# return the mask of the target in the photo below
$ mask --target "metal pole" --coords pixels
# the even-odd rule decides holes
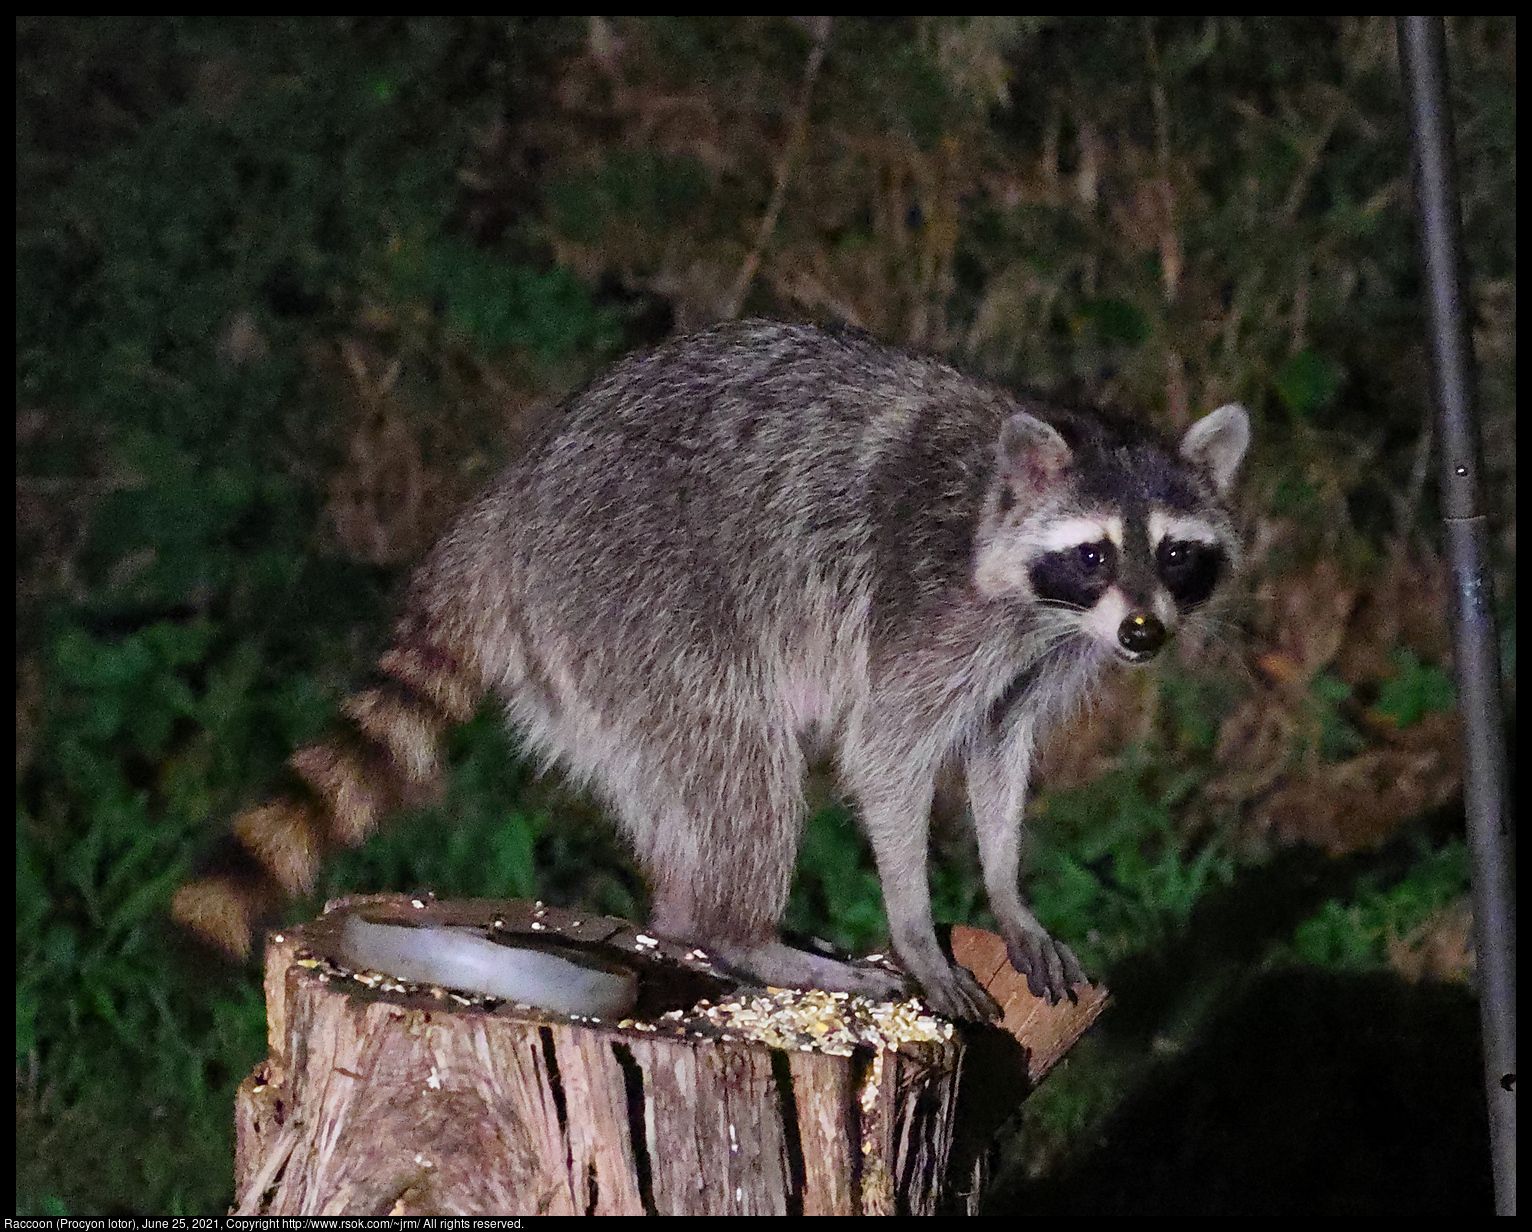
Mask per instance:
[[[1416,196],[1428,299],[1442,505],[1453,585],[1455,669],[1464,727],[1465,759],[1464,793],[1473,884],[1475,944],[1496,1209],[1502,1215],[1515,1215],[1515,936],[1498,651],[1491,579],[1486,566],[1487,527],[1480,492],[1481,449],[1473,394],[1472,355],[1462,293],[1460,220],[1452,124],[1447,96],[1444,21],[1440,16],[1396,18],[1401,67],[1412,128]]]

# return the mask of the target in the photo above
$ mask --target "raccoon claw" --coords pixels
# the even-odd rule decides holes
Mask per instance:
[[[925,1000],[934,1011],[948,1018],[982,1022],[997,1020],[1001,1015],[1001,1007],[969,971],[960,965],[949,964],[944,976],[922,980],[921,985]]]
[[[1014,969],[1025,976],[1029,991],[1053,1005],[1066,998],[1073,1004],[1078,1002],[1073,985],[1088,982],[1081,964],[1069,948],[1045,933],[1029,931],[1007,943],[1008,958]]]

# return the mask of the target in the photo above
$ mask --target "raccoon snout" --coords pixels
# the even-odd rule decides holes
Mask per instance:
[[[1118,629],[1118,641],[1122,648],[1135,659],[1145,659],[1153,657],[1164,645],[1169,635],[1164,625],[1153,613],[1134,613],[1124,619]]]

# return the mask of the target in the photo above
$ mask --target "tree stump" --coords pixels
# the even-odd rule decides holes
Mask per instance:
[[[265,979],[270,1054],[241,1085],[236,1097],[236,1214],[881,1214],[973,1211],[984,1172],[983,1131],[960,1142],[960,1083],[968,1055],[993,1057],[996,1037],[1015,1054],[980,1078],[986,1099],[1013,1109],[1025,1093],[1028,1053],[995,1028],[957,1030],[909,1003],[881,1006],[823,993],[735,990],[704,955],[655,939],[623,920],[595,918],[526,903],[452,902],[381,894],[338,901],[319,918],[268,940]],[[641,999],[632,1016],[614,1022],[579,1018],[348,969],[334,958],[339,923],[353,911],[372,921],[480,928],[619,955],[637,973]],[[1105,996],[1059,1007],[1076,1025],[1069,1042],[1098,1014]],[[976,1032],[991,1044],[973,1054]]]

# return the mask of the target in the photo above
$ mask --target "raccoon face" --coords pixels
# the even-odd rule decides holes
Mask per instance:
[[[1064,519],[1052,528],[1047,540],[1058,545],[1042,552],[1029,565],[1027,573],[1033,598],[1047,607],[1079,613],[1078,626],[1083,633],[1128,662],[1143,662],[1157,654],[1180,619],[1210,599],[1231,563],[1214,527],[1185,518],[1171,520],[1155,510],[1142,526],[1118,516]],[[1142,541],[1136,553],[1132,541]]]
[[[974,582],[983,594],[1025,599],[1056,614],[1091,642],[1127,662],[1145,662],[1160,651],[1181,619],[1211,599],[1235,563],[1237,540],[1223,500],[1248,444],[1248,418],[1243,408],[1228,405],[1190,428],[1176,453],[1140,438],[1128,443],[1102,425],[1075,418],[1069,440],[1051,426],[1023,412],[1002,433],[999,470],[977,543]]]

